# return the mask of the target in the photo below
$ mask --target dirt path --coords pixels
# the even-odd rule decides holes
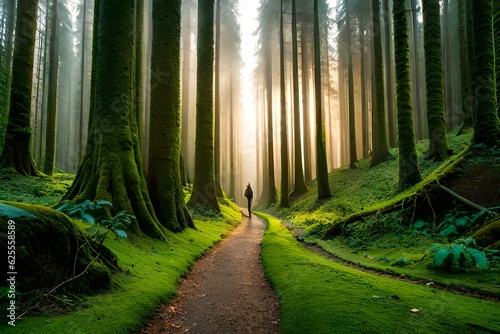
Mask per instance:
[[[177,298],[167,305],[160,305],[153,319],[142,329],[141,333],[279,333],[279,301],[264,276],[260,255],[260,246],[265,227],[264,221],[254,215],[250,218],[244,216],[242,222],[225,240],[208,252],[203,258],[196,262],[188,276],[180,285]]]

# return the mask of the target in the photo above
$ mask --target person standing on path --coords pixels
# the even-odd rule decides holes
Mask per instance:
[[[250,182],[249,181],[245,191],[244,196],[247,197],[248,205],[248,209],[249,217],[251,217],[251,206],[253,198],[253,190],[252,190]]]

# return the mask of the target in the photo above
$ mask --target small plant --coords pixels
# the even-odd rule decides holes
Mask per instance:
[[[447,271],[456,272],[464,271],[468,272],[474,269],[489,269],[489,262],[484,252],[478,250],[474,239],[470,237],[468,238],[463,238],[455,240],[455,242],[450,244],[436,244],[431,247],[428,252],[432,257],[433,267],[443,269]]]
[[[433,231],[433,224],[422,220],[418,220],[412,225],[412,229],[416,232],[425,236],[429,236],[436,233],[444,237],[457,236],[462,235],[467,231],[479,227],[492,217],[492,213],[488,211],[482,211],[471,214],[469,211],[461,210],[455,208],[444,213],[442,220],[436,227],[435,231]]]
[[[124,230],[130,225],[135,216],[127,213],[122,210],[110,219],[105,219],[90,227],[85,230],[89,235],[89,236],[95,240],[101,245],[104,241],[107,235],[110,231],[114,233],[118,236],[124,238],[128,238],[127,234]]]
[[[74,204],[75,203],[66,202],[56,209],[65,213],[74,218],[86,221],[88,223],[93,226],[87,228],[86,231],[92,239],[101,245],[110,231],[122,238],[128,238],[127,234],[124,230],[131,224],[135,216],[122,211],[113,216],[112,217],[110,211],[113,205],[109,201],[101,200],[94,202],[87,200],[83,202]]]

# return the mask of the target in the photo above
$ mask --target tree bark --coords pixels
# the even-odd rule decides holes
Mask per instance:
[[[293,99],[294,121],[294,146],[295,156],[294,163],[295,175],[294,190],[292,195],[300,195],[307,192],[307,188],[304,177],[302,150],[301,122],[300,111],[299,80],[298,67],[298,45],[297,22],[296,0],[292,0],[292,52],[293,74]]]
[[[490,148],[497,145],[500,138],[500,127],[496,94],[495,53],[493,27],[493,5],[491,0],[472,0],[472,7],[473,29],[475,52],[475,79],[476,83],[475,98],[475,129],[473,139],[473,144],[483,144]]]
[[[408,26],[404,0],[394,0],[394,8],[393,12],[394,18],[394,30],[396,73],[397,109],[398,133],[399,155],[399,176],[398,187],[403,188],[410,187],[421,181],[422,179],[419,169],[418,158],[416,151],[415,135],[412,110],[411,89],[410,75],[409,56]]]
[[[289,203],[289,181],[288,158],[288,146],[287,125],[285,81],[285,63],[284,59],[285,55],[284,50],[284,33],[283,10],[283,0],[280,0],[280,73],[280,98],[281,102],[280,111],[280,132],[281,168],[281,187],[280,207],[288,207]]]
[[[316,115],[316,157],[317,163],[316,167],[317,171],[318,195],[318,199],[323,199],[331,196],[331,192],[328,179],[328,173],[325,136],[325,131],[322,114],[322,97],[321,66],[320,43],[319,15],[318,6],[318,0],[314,0],[314,56],[315,78],[315,93]]]
[[[384,96],[384,84],[382,54],[381,27],[380,24],[380,9],[378,0],[372,0],[373,32],[373,45],[374,49],[373,54],[373,69],[374,80],[371,84],[375,86],[372,104],[372,122],[373,126],[372,133],[372,150],[371,167],[375,166],[391,158],[388,147],[386,124],[386,116]]]
[[[214,156],[214,108],[213,104],[214,46],[214,0],[198,0],[198,28],[197,43],[198,47],[197,58],[197,67],[196,118],[195,170],[194,180],[192,194],[188,204],[190,206],[200,205],[220,212],[220,208],[218,203],[215,183]]]
[[[58,0],[53,0],[52,17],[50,32],[49,71],[49,80],[48,84],[49,88],[48,96],[47,117],[45,155],[43,171],[48,175],[53,175],[55,164],[56,143],[57,115],[57,100],[58,86],[59,64],[59,40],[57,28],[58,28]]]
[[[164,231],[156,217],[148,192],[143,170],[142,157],[139,145],[137,117],[134,106],[134,34],[135,6],[133,2],[125,2],[121,0],[100,0],[98,6],[98,27],[95,62],[95,112],[91,108],[90,129],[85,152],[74,182],[62,200],[77,202],[89,199],[93,201],[101,199],[111,201],[114,211],[125,211],[136,216],[132,228],[134,232],[142,231],[154,237],[165,238]]]
[[[153,34],[151,68],[162,73],[166,73],[167,77],[160,81],[151,83],[151,103],[149,147],[149,157],[147,181],[150,198],[160,223],[169,230],[175,232],[180,231],[187,227],[194,227],[194,223],[185,204],[180,172],[181,160],[181,142],[180,73],[181,0],[153,0]]]
[[[446,126],[446,119],[444,107],[444,74],[441,35],[439,0],[423,0],[424,28],[425,68],[427,100],[427,117],[429,133],[429,149],[426,158],[441,161],[447,158],[448,154],[448,144]]]
[[[36,176],[40,174],[36,168],[33,159],[30,144],[32,130],[30,126],[32,85],[34,57],[38,1],[35,0],[20,1],[17,9],[16,32],[13,60],[10,100],[10,109],[6,135],[5,146],[0,161],[0,168],[11,167],[22,175],[29,176]]]

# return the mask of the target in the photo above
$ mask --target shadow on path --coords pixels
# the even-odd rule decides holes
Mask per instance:
[[[190,273],[180,284],[177,298],[167,305],[160,305],[153,319],[140,331],[143,333],[279,333],[279,302],[269,283],[265,278],[260,256],[260,247],[266,224],[258,217],[252,214],[252,218],[244,216],[240,225],[225,239],[194,264]]]

